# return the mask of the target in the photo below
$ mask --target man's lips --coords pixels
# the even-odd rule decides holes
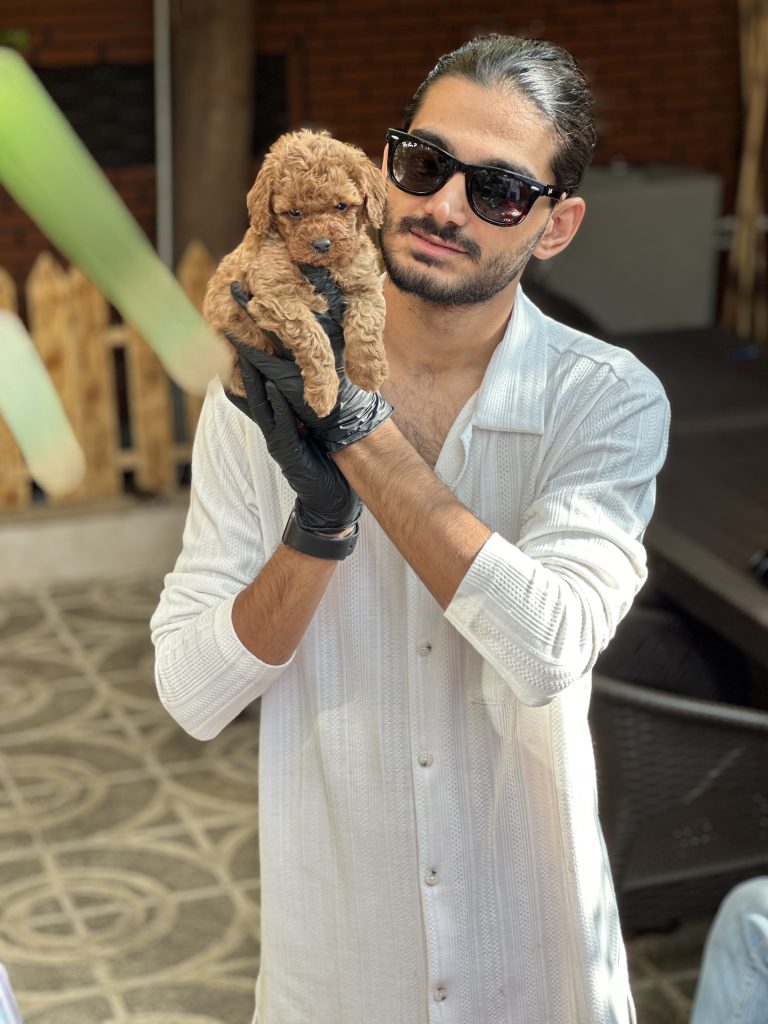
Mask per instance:
[[[435,236],[426,234],[413,229],[411,229],[410,234],[416,241],[419,247],[425,251],[437,255],[445,255],[448,253],[454,253],[460,255],[464,255],[465,251],[455,246],[445,242]]]

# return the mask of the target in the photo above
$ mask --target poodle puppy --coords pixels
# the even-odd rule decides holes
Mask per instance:
[[[326,268],[344,295],[345,372],[361,389],[377,390],[388,371],[382,338],[385,310],[376,251],[365,225],[381,226],[386,188],[380,171],[359,148],[338,141],[325,131],[302,130],[281,135],[269,150],[247,198],[250,224],[241,243],[222,259],[208,284],[202,312],[213,328],[272,354],[275,347],[263,331],[272,331],[291,352],[303,376],[306,402],[321,416],[330,412],[337,399],[338,379],[334,356],[328,337],[317,322],[312,312],[327,312],[327,303],[301,272],[300,266]],[[224,384],[235,394],[244,395],[236,352],[231,379]],[[233,282],[251,296],[246,312],[231,295]]]

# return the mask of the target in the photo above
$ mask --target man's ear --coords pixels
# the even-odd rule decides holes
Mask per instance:
[[[575,196],[562,200],[555,206],[546,229],[533,251],[533,255],[542,260],[550,259],[565,249],[576,233],[583,219],[585,212],[585,203],[583,197]]]

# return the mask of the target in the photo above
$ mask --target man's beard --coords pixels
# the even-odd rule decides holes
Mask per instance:
[[[386,208],[381,233],[381,246],[383,261],[389,278],[400,291],[417,296],[425,301],[442,306],[469,306],[489,301],[523,272],[547,225],[519,250],[496,255],[484,264],[481,251],[476,243],[464,237],[456,225],[438,226],[432,217],[403,217],[394,225]],[[452,283],[441,282],[425,271],[398,263],[388,243],[393,234],[408,235],[413,228],[462,249],[475,268],[462,280]],[[413,258],[429,267],[437,262],[429,254],[418,252]]]

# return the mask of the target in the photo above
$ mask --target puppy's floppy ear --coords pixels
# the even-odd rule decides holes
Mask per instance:
[[[353,178],[360,188],[364,195],[366,216],[372,226],[377,228],[381,226],[383,218],[384,205],[386,197],[386,185],[384,177],[380,169],[362,153],[354,162],[351,170]]]
[[[271,200],[275,184],[274,161],[268,153],[247,196],[247,206],[251,227],[258,238],[263,239],[270,229],[272,213],[271,206]]]

